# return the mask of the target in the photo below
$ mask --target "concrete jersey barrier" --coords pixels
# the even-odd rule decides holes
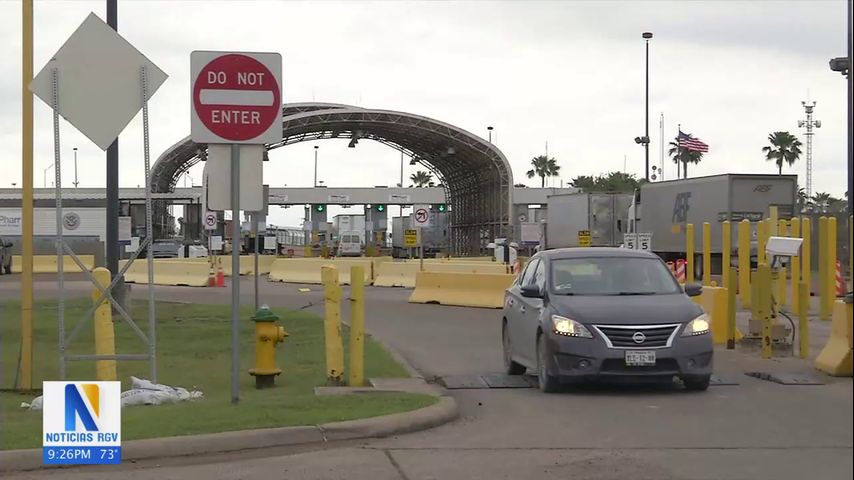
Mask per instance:
[[[390,287],[398,287],[413,288],[416,284],[416,273],[420,271],[420,262],[386,262],[379,265],[373,286]],[[501,263],[481,262],[472,262],[468,263],[436,261],[430,262],[424,261],[424,271],[442,273],[496,274],[507,274],[507,267]]]
[[[174,260],[156,261],[154,267],[154,284],[172,286],[207,286],[209,275],[209,264],[205,262]],[[125,274],[125,281],[129,283],[148,284],[148,272],[146,259],[136,259]],[[123,259],[120,263],[120,270],[128,262]]]
[[[282,258],[274,261],[270,269],[268,280],[272,281],[292,283],[321,284],[321,266],[326,265],[335,265],[338,270],[340,284],[345,285],[350,284],[350,267],[354,265],[360,265],[364,267],[364,280],[366,284],[370,284],[372,280],[372,260],[368,258],[344,259],[326,259],[318,258],[288,259]]]
[[[436,303],[444,305],[450,305],[470,307],[501,308],[503,304],[505,291],[513,282],[516,276],[508,274],[452,273],[426,272],[417,272],[415,288],[409,299],[409,303]]]
[[[58,264],[56,255],[33,255],[33,273],[58,273]],[[81,272],[81,270],[70,255],[63,255],[63,270],[68,273],[77,272]],[[80,260],[89,272],[94,268],[95,259],[95,255],[77,255]],[[22,273],[22,257],[16,255],[12,257],[12,273]]]

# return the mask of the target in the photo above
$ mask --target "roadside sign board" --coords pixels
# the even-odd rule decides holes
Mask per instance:
[[[197,143],[263,144],[281,141],[282,109],[281,105],[282,57],[277,53],[222,52],[212,51],[194,51],[191,55],[191,85],[192,91],[191,140]]]
[[[142,108],[140,69],[145,67],[147,92],[150,99],[168,77],[162,70],[96,15],[91,12],[45,66],[34,78],[28,88],[49,106],[53,106],[53,69],[57,68],[58,80],[56,87],[58,100],[57,112],[100,148],[105,151]]]
[[[217,226],[217,216],[215,212],[209,211],[205,213],[204,220],[204,226],[205,230],[215,230]]]
[[[411,224],[415,227],[426,227],[431,226],[431,220],[430,209],[428,205],[415,205],[413,208],[412,220]]]
[[[591,234],[589,230],[579,230],[577,233],[577,240],[578,246],[583,247],[590,247],[592,244],[592,239]]]
[[[420,229],[408,229],[404,231],[404,245],[407,247],[414,247],[419,246],[420,242]]]
[[[624,240],[623,242],[624,248],[648,251],[648,252],[652,251],[652,233],[628,233],[624,235]]]

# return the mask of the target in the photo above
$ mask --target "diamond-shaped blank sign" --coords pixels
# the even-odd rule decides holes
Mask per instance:
[[[53,108],[53,69],[57,68],[58,90],[58,113],[102,149],[106,150],[142,107],[141,68],[145,66],[148,98],[152,96],[168,77],[165,73],[92,12],[33,80],[29,90]]]

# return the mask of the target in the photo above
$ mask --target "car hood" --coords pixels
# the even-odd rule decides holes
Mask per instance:
[[[668,294],[666,295],[620,296],[573,296],[551,295],[549,299],[553,312],[559,315],[565,316],[585,324],[606,324],[633,325],[671,323],[684,323],[691,320],[702,313],[702,309],[684,294]]]

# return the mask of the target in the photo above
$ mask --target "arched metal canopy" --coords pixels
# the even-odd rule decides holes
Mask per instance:
[[[362,140],[374,140],[401,151],[410,156],[434,173],[445,188],[451,212],[451,248],[457,254],[472,254],[481,250],[486,243],[497,236],[510,234],[513,177],[511,169],[502,152],[489,142],[464,130],[430,118],[403,112],[369,109],[346,105],[323,103],[295,103],[283,105],[282,141],[267,146],[268,150],[300,142],[331,138],[349,138],[354,144]],[[152,168],[152,191],[157,192],[173,191],[181,174],[201,160],[207,145],[196,144],[187,137],[162,154]]]

